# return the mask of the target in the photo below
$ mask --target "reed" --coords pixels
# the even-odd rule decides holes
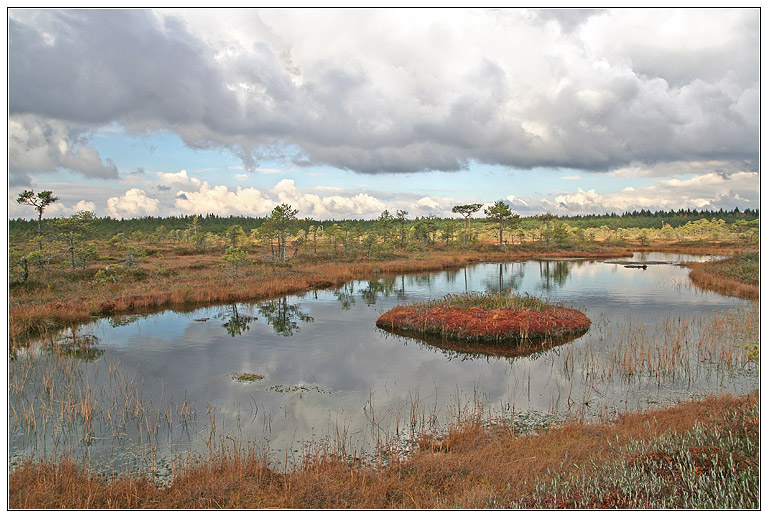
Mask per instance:
[[[507,425],[490,426],[476,414],[454,428],[441,441],[425,442],[424,447],[407,459],[395,459],[377,469],[357,460],[319,452],[309,453],[302,465],[284,474],[272,470],[264,454],[254,447],[218,447],[204,460],[190,461],[170,485],[157,485],[145,477],[128,476],[98,477],[68,460],[24,463],[9,476],[9,508],[356,508],[375,509],[398,508],[537,508],[578,505],[589,508],[608,506],[655,508],[670,506],[754,508],[757,503],[758,396],[737,398],[727,396],[683,403],[671,409],[624,415],[612,423],[592,424],[573,421],[558,427],[540,428],[535,435],[517,435]],[[671,491],[636,493],[634,498],[615,489],[657,488],[645,483],[663,480],[672,467],[674,489],[696,488],[686,499],[671,499]],[[694,469],[678,469],[677,459],[689,451]],[[716,445],[719,451],[702,451],[704,445]],[[671,453],[672,465],[664,453]]]
[[[629,382],[681,380],[692,381],[704,368],[713,372],[731,370],[745,367],[750,360],[748,356],[749,346],[759,342],[759,307],[754,304],[719,314],[686,318],[671,316],[651,330],[631,320],[621,327],[617,346],[611,350],[606,365],[601,366],[599,360],[585,362],[586,369],[600,375],[600,381],[611,381],[615,374]],[[573,370],[571,355],[564,358],[564,370]]]
[[[743,253],[718,261],[687,264],[691,270],[689,276],[694,285],[706,290],[712,290],[722,294],[753,300],[758,300],[760,296],[760,258],[758,253]]]
[[[175,427],[183,430],[195,421],[194,405],[186,399],[182,402],[170,402],[163,396],[155,403],[143,399],[140,385],[115,362],[91,364],[81,358],[61,354],[52,338],[48,348],[40,347],[27,349],[14,361],[9,363],[8,376],[9,398],[9,432],[14,438],[14,450],[23,453],[29,460],[45,459],[49,452],[76,457],[87,466],[97,465],[96,459],[103,456],[91,455],[91,450],[124,450],[132,445],[140,451],[136,458],[114,459],[109,471],[143,470],[153,464],[160,433],[165,432],[169,435],[177,434]]]
[[[173,257],[165,259],[152,258],[140,276],[129,276],[114,282],[99,283],[87,280],[63,278],[33,290],[22,286],[9,292],[9,344],[11,349],[26,346],[30,338],[99,316],[156,310],[160,308],[184,305],[207,305],[237,301],[252,301],[340,285],[351,280],[405,273],[450,269],[485,261],[512,261],[531,258],[531,251],[508,251],[491,248],[487,250],[437,250],[412,254],[381,261],[374,261],[357,258],[331,257],[322,261],[312,257],[295,258],[289,263],[259,263],[244,269],[243,276],[234,281],[221,269],[218,255],[203,255],[192,263]],[[587,251],[580,254],[586,257],[619,257],[631,255],[625,251]],[[543,257],[573,256],[575,252],[552,251],[537,255]]]

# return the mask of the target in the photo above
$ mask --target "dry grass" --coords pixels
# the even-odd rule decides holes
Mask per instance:
[[[286,264],[263,263],[244,268],[242,277],[235,280],[223,269],[219,254],[197,255],[193,261],[190,256],[152,257],[141,270],[133,270],[114,282],[96,283],[89,279],[64,279],[47,284],[13,288],[9,295],[9,338],[11,347],[24,345],[31,336],[99,316],[133,312],[151,311],[166,307],[252,301],[340,285],[351,280],[414,272],[450,269],[485,261],[514,261],[531,257],[531,251],[507,251],[491,248],[487,250],[431,250],[384,261],[350,260],[334,258],[323,260],[313,257],[297,258]],[[592,258],[628,256],[626,251],[592,251],[579,255]],[[546,257],[573,256],[575,252],[551,252],[537,256]]]
[[[456,426],[443,438],[422,438],[420,451],[408,458],[378,468],[325,453],[311,455],[304,466],[285,474],[271,470],[262,454],[252,451],[218,451],[207,461],[188,466],[169,488],[160,488],[146,478],[123,476],[108,481],[65,459],[24,464],[9,475],[9,508],[441,508],[508,507],[532,495],[549,470],[569,477],[587,465],[609,463],[616,455],[616,448],[637,440],[650,440],[671,431],[689,431],[697,422],[706,426],[719,420],[726,411],[755,404],[757,395],[742,398],[720,397],[682,404],[674,409],[627,415],[612,423],[592,424],[573,422],[529,436],[519,436],[513,428],[490,424],[478,417]],[[44,331],[102,314],[149,310],[162,306],[251,300],[341,284],[350,280],[382,275],[460,267],[472,262],[526,259],[532,252],[437,251],[413,257],[377,262],[299,261],[286,265],[255,265],[235,283],[217,264],[216,258],[184,257],[168,259],[166,275],[155,274],[159,263],[147,265],[148,276],[113,284],[71,283],[67,290],[45,287],[34,290],[18,290],[11,294],[9,333],[15,339],[30,331]],[[668,359],[656,359],[654,344],[627,351],[633,373],[651,369],[656,373],[668,373]],[[50,406],[53,413],[71,413],[75,422],[94,423],[92,399],[76,394],[70,401],[81,405]],[[697,344],[698,359],[705,357],[726,363],[720,344]],[[135,419],[145,421],[151,413],[155,424],[173,413],[164,408],[152,413],[137,407]],[[42,395],[54,393],[44,388],[67,380],[58,374],[39,381]],[[726,316],[718,326],[728,331],[745,325],[740,320]],[[17,420],[23,421],[32,411],[19,408]],[[46,421],[27,420],[29,427],[45,427]],[[670,327],[677,338],[681,325]],[[528,506],[539,508],[539,502],[530,501]],[[629,371],[618,368],[617,372],[627,376]],[[582,255],[571,251],[560,256]]]
[[[479,293],[449,294],[440,299],[398,306],[383,314],[376,323],[380,328],[396,333],[417,334],[421,336],[477,342],[498,343],[507,342],[513,344],[532,339],[549,339],[586,332],[592,322],[581,312],[558,305],[552,305],[532,296],[504,293]]]
[[[760,296],[760,285],[759,280],[760,261],[758,253],[737,255],[720,261],[687,264],[691,268],[690,275],[691,282],[700,288],[717,292],[725,295],[754,300],[758,300]]]
[[[544,430],[535,435],[519,436],[510,427],[486,424],[477,417],[455,427],[443,439],[423,439],[421,450],[408,459],[377,468],[320,454],[313,456],[304,466],[289,473],[280,473],[270,470],[262,457],[254,452],[219,452],[206,462],[191,466],[169,487],[157,487],[144,478],[122,477],[109,481],[90,475],[69,461],[27,464],[13,472],[9,479],[9,508],[377,508],[473,508],[508,507],[533,494],[536,486],[550,471],[565,476],[578,473],[581,468],[611,462],[620,447],[673,432],[684,433],[698,425],[706,427],[719,421],[730,411],[756,404],[757,395],[740,398],[725,396],[683,403],[671,409],[624,415],[614,422],[602,424],[569,423],[561,427]],[[530,507],[539,507],[536,501]]]

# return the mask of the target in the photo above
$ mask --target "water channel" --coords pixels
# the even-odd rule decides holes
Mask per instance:
[[[151,468],[169,471],[169,459],[180,453],[202,453],[216,445],[254,445],[264,449],[277,464],[290,463],[321,444],[358,454],[375,451],[384,444],[407,450],[417,432],[445,427],[482,405],[490,417],[516,419],[521,427],[558,416],[608,417],[620,412],[668,404],[697,395],[728,392],[742,394],[759,387],[757,369],[745,360],[724,361],[702,337],[712,332],[712,317],[750,307],[746,302],[693,288],[681,263],[708,257],[638,252],[631,261],[613,262],[597,260],[547,260],[473,265],[457,270],[350,282],[341,287],[252,304],[240,304],[104,319],[63,332],[58,344],[82,345],[67,355],[45,343],[17,355],[9,364],[9,464],[23,458],[67,454],[106,472]],[[399,303],[436,298],[449,293],[503,289],[534,295],[582,310],[593,321],[589,333],[569,343],[526,357],[484,356],[443,349],[376,329],[376,317]],[[743,347],[740,324],[728,339],[718,339]],[[677,345],[674,352],[651,358],[673,340]],[[258,375],[251,380],[238,379],[238,374]],[[627,267],[646,262],[647,269]]]

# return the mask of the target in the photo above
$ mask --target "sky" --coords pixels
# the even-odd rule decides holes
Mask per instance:
[[[516,214],[582,214],[682,208],[759,208],[760,92],[760,13],[758,9],[308,9],[29,10],[8,10],[8,218],[36,218],[35,210],[14,201],[22,190],[50,190],[61,199],[46,209],[45,216],[67,216],[81,209],[116,218],[196,214],[264,216],[279,203],[289,203],[303,217],[322,219],[376,218],[384,211],[407,211],[410,216],[451,216],[454,205],[505,201]]]

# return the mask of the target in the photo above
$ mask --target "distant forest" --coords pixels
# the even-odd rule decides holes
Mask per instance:
[[[742,210],[736,208],[732,210],[706,211],[699,211],[695,209],[685,209],[653,212],[648,210],[598,215],[564,216],[544,215],[521,217],[519,227],[524,230],[538,228],[544,218],[567,222],[572,226],[583,229],[606,226],[614,230],[621,228],[661,229],[665,223],[675,228],[704,218],[722,220],[729,225],[742,220],[751,221],[759,218],[759,211],[750,209]],[[127,219],[117,219],[109,217],[96,218],[90,226],[90,232],[96,237],[108,238],[118,233],[152,232],[162,226],[168,231],[189,229],[195,215],[156,217],[151,216]],[[227,216],[209,215],[198,215],[198,224],[202,231],[218,234],[223,233],[232,225],[239,225],[247,232],[262,225],[267,217]],[[300,214],[298,223],[300,227],[319,226],[329,226],[335,223],[357,225],[364,231],[376,225],[377,220],[350,219],[340,220],[328,220],[302,219]],[[30,219],[20,218],[9,220],[9,236],[16,238],[35,235],[37,228],[37,222],[30,214]],[[430,219],[440,223],[451,218],[420,217],[409,220],[419,220]],[[486,221],[484,217],[474,217],[471,221]]]

